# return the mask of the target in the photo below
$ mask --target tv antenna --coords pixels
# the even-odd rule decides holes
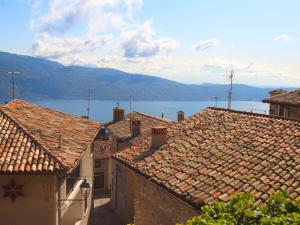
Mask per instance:
[[[226,76],[230,83],[230,85],[228,93],[228,109],[231,109],[232,103],[232,93],[233,81],[235,77],[234,72],[234,70],[230,70],[229,73],[228,71]]]
[[[132,126],[131,122],[132,118],[131,112],[132,114],[132,105],[133,95],[131,94],[118,94],[120,95],[116,95],[114,96],[120,99],[121,98],[128,97],[129,99],[129,116],[130,114],[129,118],[130,122],[129,120],[130,131],[132,130]],[[119,100],[117,103],[117,104],[119,108]]]
[[[121,98],[124,99],[124,97],[128,97],[129,99],[129,110],[131,114],[132,110],[132,106],[133,96],[132,94],[119,94],[117,95],[113,95],[116,97],[120,100]],[[120,105],[119,100],[117,103],[118,108]]]
[[[215,107],[218,107],[218,103],[219,99],[220,99],[222,98],[218,96],[214,96],[212,97],[215,101]]]
[[[15,98],[15,81],[14,77],[16,74],[20,74],[21,73],[16,71],[12,71],[7,73],[10,75],[11,75],[11,79],[12,91],[12,100],[16,99]]]
[[[89,88],[88,91],[88,100],[87,113],[87,117],[89,120],[90,116],[90,109],[91,95],[91,88]]]

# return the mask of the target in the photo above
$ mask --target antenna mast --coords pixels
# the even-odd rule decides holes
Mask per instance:
[[[14,75],[19,74],[20,74],[20,72],[14,71],[10,72],[7,73],[11,75],[12,92],[12,100],[16,99],[15,98],[15,84]]]
[[[88,100],[87,115],[88,120],[90,117],[90,108],[91,94],[91,90],[89,87],[88,92]]]
[[[230,87],[228,93],[228,109],[231,109],[232,103],[232,91],[233,83],[234,75],[234,71],[232,70],[230,70],[227,76],[227,79],[228,77],[230,83]]]
[[[218,100],[221,98],[219,96],[215,96],[213,97],[215,101],[215,107],[218,107]]]

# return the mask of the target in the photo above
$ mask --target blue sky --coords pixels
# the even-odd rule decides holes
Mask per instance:
[[[111,67],[134,73],[142,73],[154,75],[186,83],[201,83],[205,82],[224,83],[226,71],[234,69],[236,75],[235,82],[263,86],[279,85],[300,86],[300,1],[296,0],[186,0],[54,0],[50,1],[36,0],[0,0],[0,51],[44,57],[67,65],[71,64],[102,67]]]

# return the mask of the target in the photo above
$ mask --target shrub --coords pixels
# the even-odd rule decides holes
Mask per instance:
[[[269,198],[265,204],[261,205],[257,205],[254,200],[254,196],[244,193],[237,193],[228,203],[218,202],[211,206],[205,206],[201,208],[202,214],[186,222],[186,225],[259,225],[300,225],[300,201],[296,200],[290,200],[287,193],[283,192],[279,192]],[[176,224],[180,225],[184,224]]]

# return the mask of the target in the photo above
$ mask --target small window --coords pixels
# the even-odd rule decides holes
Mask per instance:
[[[95,168],[101,168],[101,160],[97,159],[99,160],[95,160]]]
[[[66,181],[66,192],[67,196],[68,196],[70,192],[74,189],[75,184],[76,184],[80,177],[80,165],[78,165],[75,170],[74,170],[67,176]]]
[[[279,116],[283,117],[284,115],[284,106],[283,105],[279,105]]]

